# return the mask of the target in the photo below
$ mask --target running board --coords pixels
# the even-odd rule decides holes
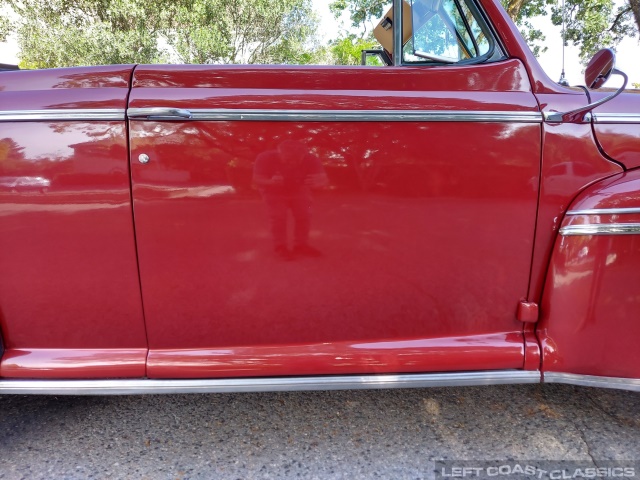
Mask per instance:
[[[541,383],[541,375],[539,371],[506,370],[482,372],[422,374],[298,377],[227,379],[179,379],[164,380],[142,379],[98,380],[0,380],[0,394],[97,395],[173,394],[194,393],[229,393],[254,392],[311,391],[447,387]],[[640,392],[640,379],[606,377],[550,372],[544,374],[544,383],[557,383],[591,387],[627,390]]]
[[[95,380],[36,380],[0,379],[0,394],[94,395],[178,394],[191,393],[220,393],[336,390],[446,387],[541,383],[541,375],[539,371],[506,370],[500,371],[466,372],[423,374],[369,375],[257,378],[211,379],[127,379]]]
[[[560,383],[581,386],[627,390],[640,392],[640,379],[623,378],[615,377],[605,377],[553,372],[544,373],[544,383]]]

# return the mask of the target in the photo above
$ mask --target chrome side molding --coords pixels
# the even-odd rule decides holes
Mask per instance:
[[[600,124],[629,124],[640,123],[640,114],[632,113],[594,113],[593,118],[594,122]]]
[[[0,394],[97,395],[172,394],[197,393],[221,393],[336,390],[361,389],[386,389],[491,385],[540,383],[542,374],[538,371],[504,370],[498,371],[439,373],[428,374],[364,375],[298,377],[213,379],[146,379],[92,380],[34,380],[0,379]]]
[[[193,116],[189,110],[174,108],[155,107],[151,108],[145,108],[127,109],[127,116],[132,119],[164,120],[172,120],[189,119]]]
[[[548,372],[544,374],[544,383],[557,383],[591,387],[618,389],[640,392],[640,379],[633,379],[613,377],[606,377],[583,375],[566,373]]]
[[[536,112],[482,111],[425,111],[403,110],[308,110],[228,109],[196,109],[190,110],[166,107],[154,107],[150,108],[131,108],[126,111],[128,117],[134,119],[173,120],[183,119],[228,121],[233,120],[314,121],[427,121],[543,123],[543,114]],[[87,120],[125,120],[125,109],[47,109],[45,110],[28,110],[0,111],[0,121],[43,121],[56,120],[60,121]],[[631,124],[640,123],[640,114],[624,113],[611,113],[607,114],[593,114],[594,123],[602,124]],[[545,113],[544,119],[550,115]]]
[[[574,236],[597,235],[636,235],[640,234],[640,223],[613,223],[611,224],[590,224],[570,225],[562,227],[559,232],[561,236]]]
[[[13,121],[81,121],[104,120],[125,120],[125,109],[48,109],[46,110],[34,110],[4,111],[0,110],[0,122]]]
[[[0,122],[9,121],[80,121],[103,120],[124,120],[128,118],[132,120],[179,121],[236,121],[333,122],[483,122],[510,123],[542,123],[543,117],[540,112],[504,111],[394,110],[290,110],[268,109],[188,109],[165,107],[152,107],[147,108],[111,109],[63,109],[0,111]]]
[[[573,210],[567,212],[566,215],[570,216],[581,215],[610,215],[633,214],[640,214],[640,207],[636,208],[613,208],[595,209]]]
[[[542,123],[543,119],[542,114],[538,112],[482,111],[414,110],[295,110],[261,109],[175,109],[161,107],[151,108],[129,108],[126,115],[133,120],[180,120],[203,121],[252,121],[313,122],[383,122],[479,122]],[[163,115],[162,112],[172,111],[171,115]],[[182,114],[175,114],[178,110]]]

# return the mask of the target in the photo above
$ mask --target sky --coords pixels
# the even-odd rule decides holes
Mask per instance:
[[[549,17],[540,17],[533,19],[534,26],[542,30],[546,37],[547,52],[541,55],[538,59],[542,67],[553,80],[559,80],[562,68],[562,38],[561,27],[557,27],[552,24]],[[639,44],[637,38],[624,39],[617,49],[617,68],[625,72],[629,77],[629,87],[633,82],[640,83],[640,61],[638,61]],[[349,22],[345,19],[336,22],[328,7],[330,0],[313,0],[314,7],[320,18],[320,37],[326,41],[337,36],[340,31],[348,28]],[[584,84],[583,75],[584,68],[579,61],[578,51],[576,47],[568,46],[565,51],[565,74],[571,85]],[[0,43],[0,63],[18,64],[18,48],[14,39],[6,43]],[[620,77],[613,76],[605,86],[610,87],[616,87],[621,85],[622,81]]]

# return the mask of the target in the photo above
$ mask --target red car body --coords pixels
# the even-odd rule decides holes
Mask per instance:
[[[559,382],[640,390],[640,107],[640,94],[627,92],[595,109],[586,121],[549,122],[545,114],[572,110],[590,104],[586,91],[559,86],[545,75],[497,0],[478,2],[505,55],[489,62],[456,65],[365,67],[298,66],[111,66],[0,73],[0,393],[119,393],[370,388],[501,383]],[[322,165],[317,185],[291,186],[284,204],[256,181],[255,164],[280,154],[314,159]],[[273,255],[272,242],[280,237],[274,222],[288,215],[285,226],[303,247],[284,256]],[[310,225],[300,234],[298,223]]]

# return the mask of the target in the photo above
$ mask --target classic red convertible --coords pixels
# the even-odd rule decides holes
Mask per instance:
[[[378,52],[388,65],[382,67],[163,65],[133,65],[0,72],[0,393],[107,394],[409,387],[550,382],[640,390],[640,95],[636,92],[604,92],[560,86],[546,76],[497,0],[413,0],[410,6],[396,0],[397,22],[390,11],[376,29],[386,50]],[[587,86],[597,88],[615,71],[611,51],[601,51],[586,69]]]

